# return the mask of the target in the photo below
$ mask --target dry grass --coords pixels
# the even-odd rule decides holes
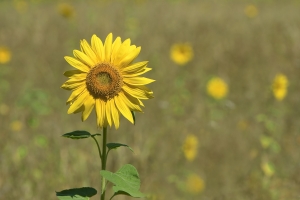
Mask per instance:
[[[66,79],[61,73],[72,68],[62,59],[66,55],[71,55],[73,49],[79,49],[79,39],[90,39],[95,32],[102,39],[110,32],[124,39],[130,37],[134,44],[142,46],[142,52],[137,60],[149,60],[153,70],[146,75],[158,81],[149,86],[154,90],[155,98],[146,102],[145,114],[137,114],[137,124],[134,126],[122,118],[120,130],[109,129],[109,141],[125,143],[134,148],[135,154],[126,149],[121,149],[111,154],[109,160],[109,169],[116,170],[123,164],[128,163],[135,165],[140,173],[142,184],[142,191],[154,195],[156,199],[253,200],[291,200],[300,198],[299,158],[300,142],[299,76],[300,70],[300,34],[299,1],[256,1],[259,16],[250,19],[243,13],[248,2],[235,0],[227,1],[152,1],[77,1],[68,1],[74,8],[76,16],[70,19],[63,18],[57,11],[57,2],[28,3],[28,8],[21,12],[16,10],[11,1],[0,1],[0,44],[9,47],[12,53],[11,63],[0,65],[0,105],[9,105],[9,112],[0,114],[0,199],[14,200],[19,199],[29,200],[56,199],[55,192],[66,188],[86,186],[100,187],[96,146],[92,145],[92,140],[72,141],[60,137],[63,133],[83,129],[93,133],[97,132],[94,115],[82,124],[79,115],[67,115],[65,103],[69,93],[59,88]],[[169,48],[176,42],[190,42],[194,49],[194,59],[184,67],[173,64],[169,57]],[[217,102],[206,94],[206,82],[213,76],[221,76],[229,84],[229,93],[226,99]],[[287,97],[281,102],[275,101],[270,88],[274,76],[280,72],[286,74],[290,83]],[[193,162],[186,161],[181,149],[184,139],[190,132],[198,137],[200,145],[197,157]],[[196,173],[205,180],[205,190],[199,195],[190,195],[181,187],[189,173]],[[272,177],[267,177],[260,168],[264,160],[274,164],[275,172]],[[260,142],[261,136],[269,136],[278,143],[274,148],[263,148]],[[23,124],[20,131],[13,131],[10,124],[17,120]]]

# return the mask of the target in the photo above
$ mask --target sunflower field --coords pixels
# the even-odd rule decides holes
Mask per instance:
[[[61,135],[77,130],[85,130],[94,134],[102,134],[102,127],[108,127],[107,141],[127,144],[132,150],[125,148],[111,151],[106,167],[115,172],[126,163],[134,165],[138,170],[141,181],[141,190],[146,196],[142,199],[163,200],[300,200],[300,42],[300,2],[296,0],[228,0],[224,1],[208,0],[1,0],[0,6],[0,199],[13,200],[20,199],[25,200],[58,199],[54,193],[64,189],[92,186],[99,190],[101,185],[97,147],[90,145],[90,139],[72,141]],[[110,186],[106,192],[108,198],[113,192]],[[112,199],[132,199],[121,195]],[[99,192],[91,200],[101,198]]]

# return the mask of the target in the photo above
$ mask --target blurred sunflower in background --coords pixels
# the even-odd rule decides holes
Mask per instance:
[[[185,156],[188,161],[193,161],[195,158],[197,154],[198,144],[198,140],[196,136],[191,134],[187,136],[182,147],[183,151]]]
[[[0,46],[0,62],[1,64],[5,64],[9,62],[11,59],[11,54],[10,50],[6,47],[2,46],[1,48]]]
[[[228,86],[224,80],[218,77],[214,77],[209,80],[206,87],[207,91],[207,93],[211,96],[216,99],[221,99],[223,98],[227,95],[228,91]]]
[[[170,56],[171,60],[177,64],[181,65],[185,65],[187,63],[192,60],[193,56],[194,55],[192,46],[188,43],[180,43],[172,45],[172,46],[170,50]]]
[[[248,5],[246,6],[244,11],[246,16],[250,18],[253,18],[257,16],[258,14],[258,10],[256,6],[254,5]]]
[[[81,40],[81,51],[75,50],[73,52],[75,58],[66,56],[66,61],[76,69],[63,73],[70,79],[61,86],[64,89],[73,91],[66,103],[71,105],[68,110],[68,114],[82,112],[82,121],[86,120],[95,107],[97,119],[97,126],[104,127],[115,125],[117,130],[119,126],[119,112],[132,123],[134,123],[133,115],[131,111],[136,111],[143,112],[140,106],[144,106],[141,99],[148,99],[153,98],[153,92],[144,86],[154,81],[154,80],[139,76],[151,70],[147,65],[148,61],[145,61],[132,64],[133,60],[137,57],[140,52],[141,48],[131,44],[131,39],[126,39],[123,43],[119,37],[113,42],[113,36],[111,33],[107,36],[104,44],[96,35],[93,35],[91,41],[91,47],[86,40]]]
[[[69,5],[71,4],[64,3],[60,3],[57,8],[59,13],[59,14],[65,18],[70,18],[74,17],[75,13],[75,11],[73,7],[74,6]]]
[[[274,79],[273,81],[272,88],[273,94],[275,98],[279,101],[283,100],[287,94],[288,81],[287,77],[283,74],[277,74]]]
[[[186,189],[189,193],[193,194],[197,194],[201,193],[204,189],[205,187],[205,183],[203,179],[201,177],[196,174],[191,174],[187,177],[186,182]]]
[[[17,120],[14,121],[10,123],[10,128],[12,131],[16,131],[16,132],[21,130],[23,127],[23,123],[21,121]]]
[[[19,13],[23,13],[23,12],[27,11],[28,7],[28,5],[27,1],[23,0],[15,0],[13,1],[14,3],[14,7]]]

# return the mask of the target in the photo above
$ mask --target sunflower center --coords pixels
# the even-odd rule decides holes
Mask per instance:
[[[122,77],[119,72],[115,67],[108,63],[101,63],[92,68],[89,72],[87,76],[86,81],[87,88],[90,93],[95,99],[99,99],[99,98],[105,101],[106,101],[112,98],[118,94],[121,90],[123,83]]]
[[[104,85],[110,85],[112,81],[112,80],[108,73],[104,72],[100,72],[97,76],[97,77],[99,84]]]

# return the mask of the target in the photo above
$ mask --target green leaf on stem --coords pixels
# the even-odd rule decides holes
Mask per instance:
[[[114,184],[113,191],[115,192],[114,196],[117,195],[122,194],[130,196],[137,198],[143,197],[146,195],[139,191],[140,187],[140,180],[139,175],[135,167],[129,164],[127,164],[123,166],[115,173],[104,170],[101,170],[100,173],[103,177]]]
[[[123,147],[121,146],[129,148],[133,153],[133,149],[127,145],[119,143],[107,143],[106,145],[109,150],[109,151],[113,149],[117,149],[119,147]]]
[[[64,137],[74,139],[83,139],[91,137],[98,135],[101,135],[99,134],[95,134],[91,135],[89,132],[85,131],[75,131],[61,135]]]
[[[91,187],[84,187],[82,188],[77,188],[69,189],[58,192],[56,192],[56,196],[57,196],[59,200],[89,200],[89,198],[97,194],[97,190]]]

